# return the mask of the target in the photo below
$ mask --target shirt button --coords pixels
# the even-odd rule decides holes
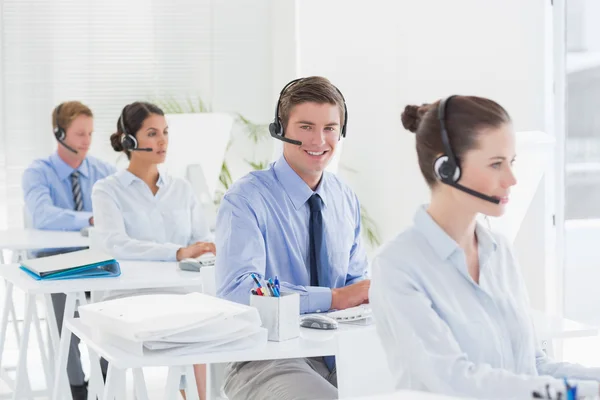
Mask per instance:
[[[318,313],[319,313],[322,311],[319,309],[315,311]]]

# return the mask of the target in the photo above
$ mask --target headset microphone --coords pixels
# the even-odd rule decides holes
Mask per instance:
[[[297,140],[287,138],[282,135],[280,135],[276,129],[275,124],[271,123],[269,126],[269,130],[272,137],[287,143],[289,143],[300,146],[302,145],[302,142]]]
[[[56,128],[54,128],[54,134],[57,141],[68,150],[78,155],[78,151],[66,144],[64,140],[65,140],[66,136],[66,131],[60,126],[59,119],[60,110],[62,106],[63,103],[62,103],[58,105],[58,106],[55,110],[55,114]]]
[[[441,182],[457,189],[463,192],[483,200],[496,204],[500,204],[500,199],[476,191],[466,187],[458,183],[461,176],[461,170],[458,162],[451,148],[449,139],[445,123],[445,118],[447,105],[454,96],[450,96],[445,99],[441,100],[438,107],[438,118],[440,122],[441,132],[441,136],[444,148],[446,154],[439,157],[435,160],[433,168],[436,175]]]
[[[269,124],[269,131],[272,137],[282,141],[288,143],[300,146],[302,142],[297,140],[286,138],[284,130],[283,125],[279,117],[279,111],[281,100],[281,98],[288,88],[294,84],[304,79],[305,78],[299,78],[289,82],[289,83],[285,85],[281,92],[276,106],[274,120],[273,122]],[[341,132],[340,138],[346,136],[346,128],[348,117],[347,107],[345,101],[344,96],[338,88],[334,86],[334,87],[341,97],[344,104],[344,120]]]

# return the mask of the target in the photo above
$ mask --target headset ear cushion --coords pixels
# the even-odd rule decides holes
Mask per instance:
[[[135,137],[131,135],[127,134],[123,134],[121,141],[122,146],[125,150],[129,150],[136,149],[137,147],[137,141]]]
[[[273,122],[269,124],[269,130],[272,135],[282,136],[283,138],[284,134],[283,131],[283,127],[279,119],[278,120]]]
[[[59,127],[56,127],[54,130],[54,134],[56,139],[59,141],[63,141],[65,138],[65,134],[64,130]]]
[[[460,179],[461,173],[460,168],[457,166],[453,169],[449,161],[448,157],[444,155],[437,158],[434,163],[434,172],[437,178],[443,181],[451,180],[452,182],[456,182]]]
[[[278,135],[279,133],[279,124],[275,122],[273,122],[269,124],[269,131],[271,135]]]

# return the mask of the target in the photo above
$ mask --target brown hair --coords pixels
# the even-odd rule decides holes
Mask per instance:
[[[279,108],[279,118],[285,130],[289,121],[290,113],[294,106],[308,102],[314,102],[319,104],[323,104],[327,103],[338,106],[340,114],[340,132],[345,118],[344,100],[341,94],[329,80],[323,77],[315,76],[303,78],[302,79],[288,87],[281,96]]]
[[[52,115],[52,126],[54,130],[59,126],[65,131],[69,128],[71,124],[77,117],[81,115],[85,115],[89,117],[93,117],[93,114],[90,108],[78,101],[68,101],[60,104],[53,110]]]
[[[504,108],[492,100],[480,97],[470,96],[455,96],[447,101],[445,113],[445,125],[451,147],[458,163],[466,152],[477,147],[477,139],[485,128],[497,128],[511,121],[510,116]],[[433,187],[437,180],[434,170],[434,163],[438,156],[446,153],[442,142],[440,122],[438,118],[438,109],[440,101],[430,104],[424,104],[420,106],[412,105],[407,105],[401,117],[403,126],[408,130],[416,134],[416,149],[421,172],[429,186]]]
[[[129,160],[131,156],[131,152],[123,148],[121,141],[124,133],[131,135],[135,137],[137,133],[142,126],[144,121],[152,114],[164,116],[163,110],[154,104],[146,102],[134,102],[124,107],[117,122],[117,131],[110,136],[111,147],[117,152],[125,152]],[[124,132],[123,127],[124,127],[126,132]]]

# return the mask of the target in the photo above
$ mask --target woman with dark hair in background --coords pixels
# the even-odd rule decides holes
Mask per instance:
[[[129,160],[128,168],[97,182],[93,189],[92,200],[95,213],[95,228],[91,236],[92,248],[98,248],[119,260],[176,261],[188,258],[195,258],[206,253],[215,253],[215,249],[201,205],[197,200],[189,183],[185,180],[169,176],[159,171],[158,165],[164,163],[168,148],[168,127],[162,110],[153,104],[142,102],[136,102],[125,106],[117,123],[117,132],[111,135],[111,145],[116,152],[125,152]],[[205,399],[206,386],[205,365],[199,365],[194,367],[200,398]],[[107,294],[106,298],[111,298],[149,293],[149,291],[118,291]],[[175,292],[187,293],[191,289],[181,288]]]

